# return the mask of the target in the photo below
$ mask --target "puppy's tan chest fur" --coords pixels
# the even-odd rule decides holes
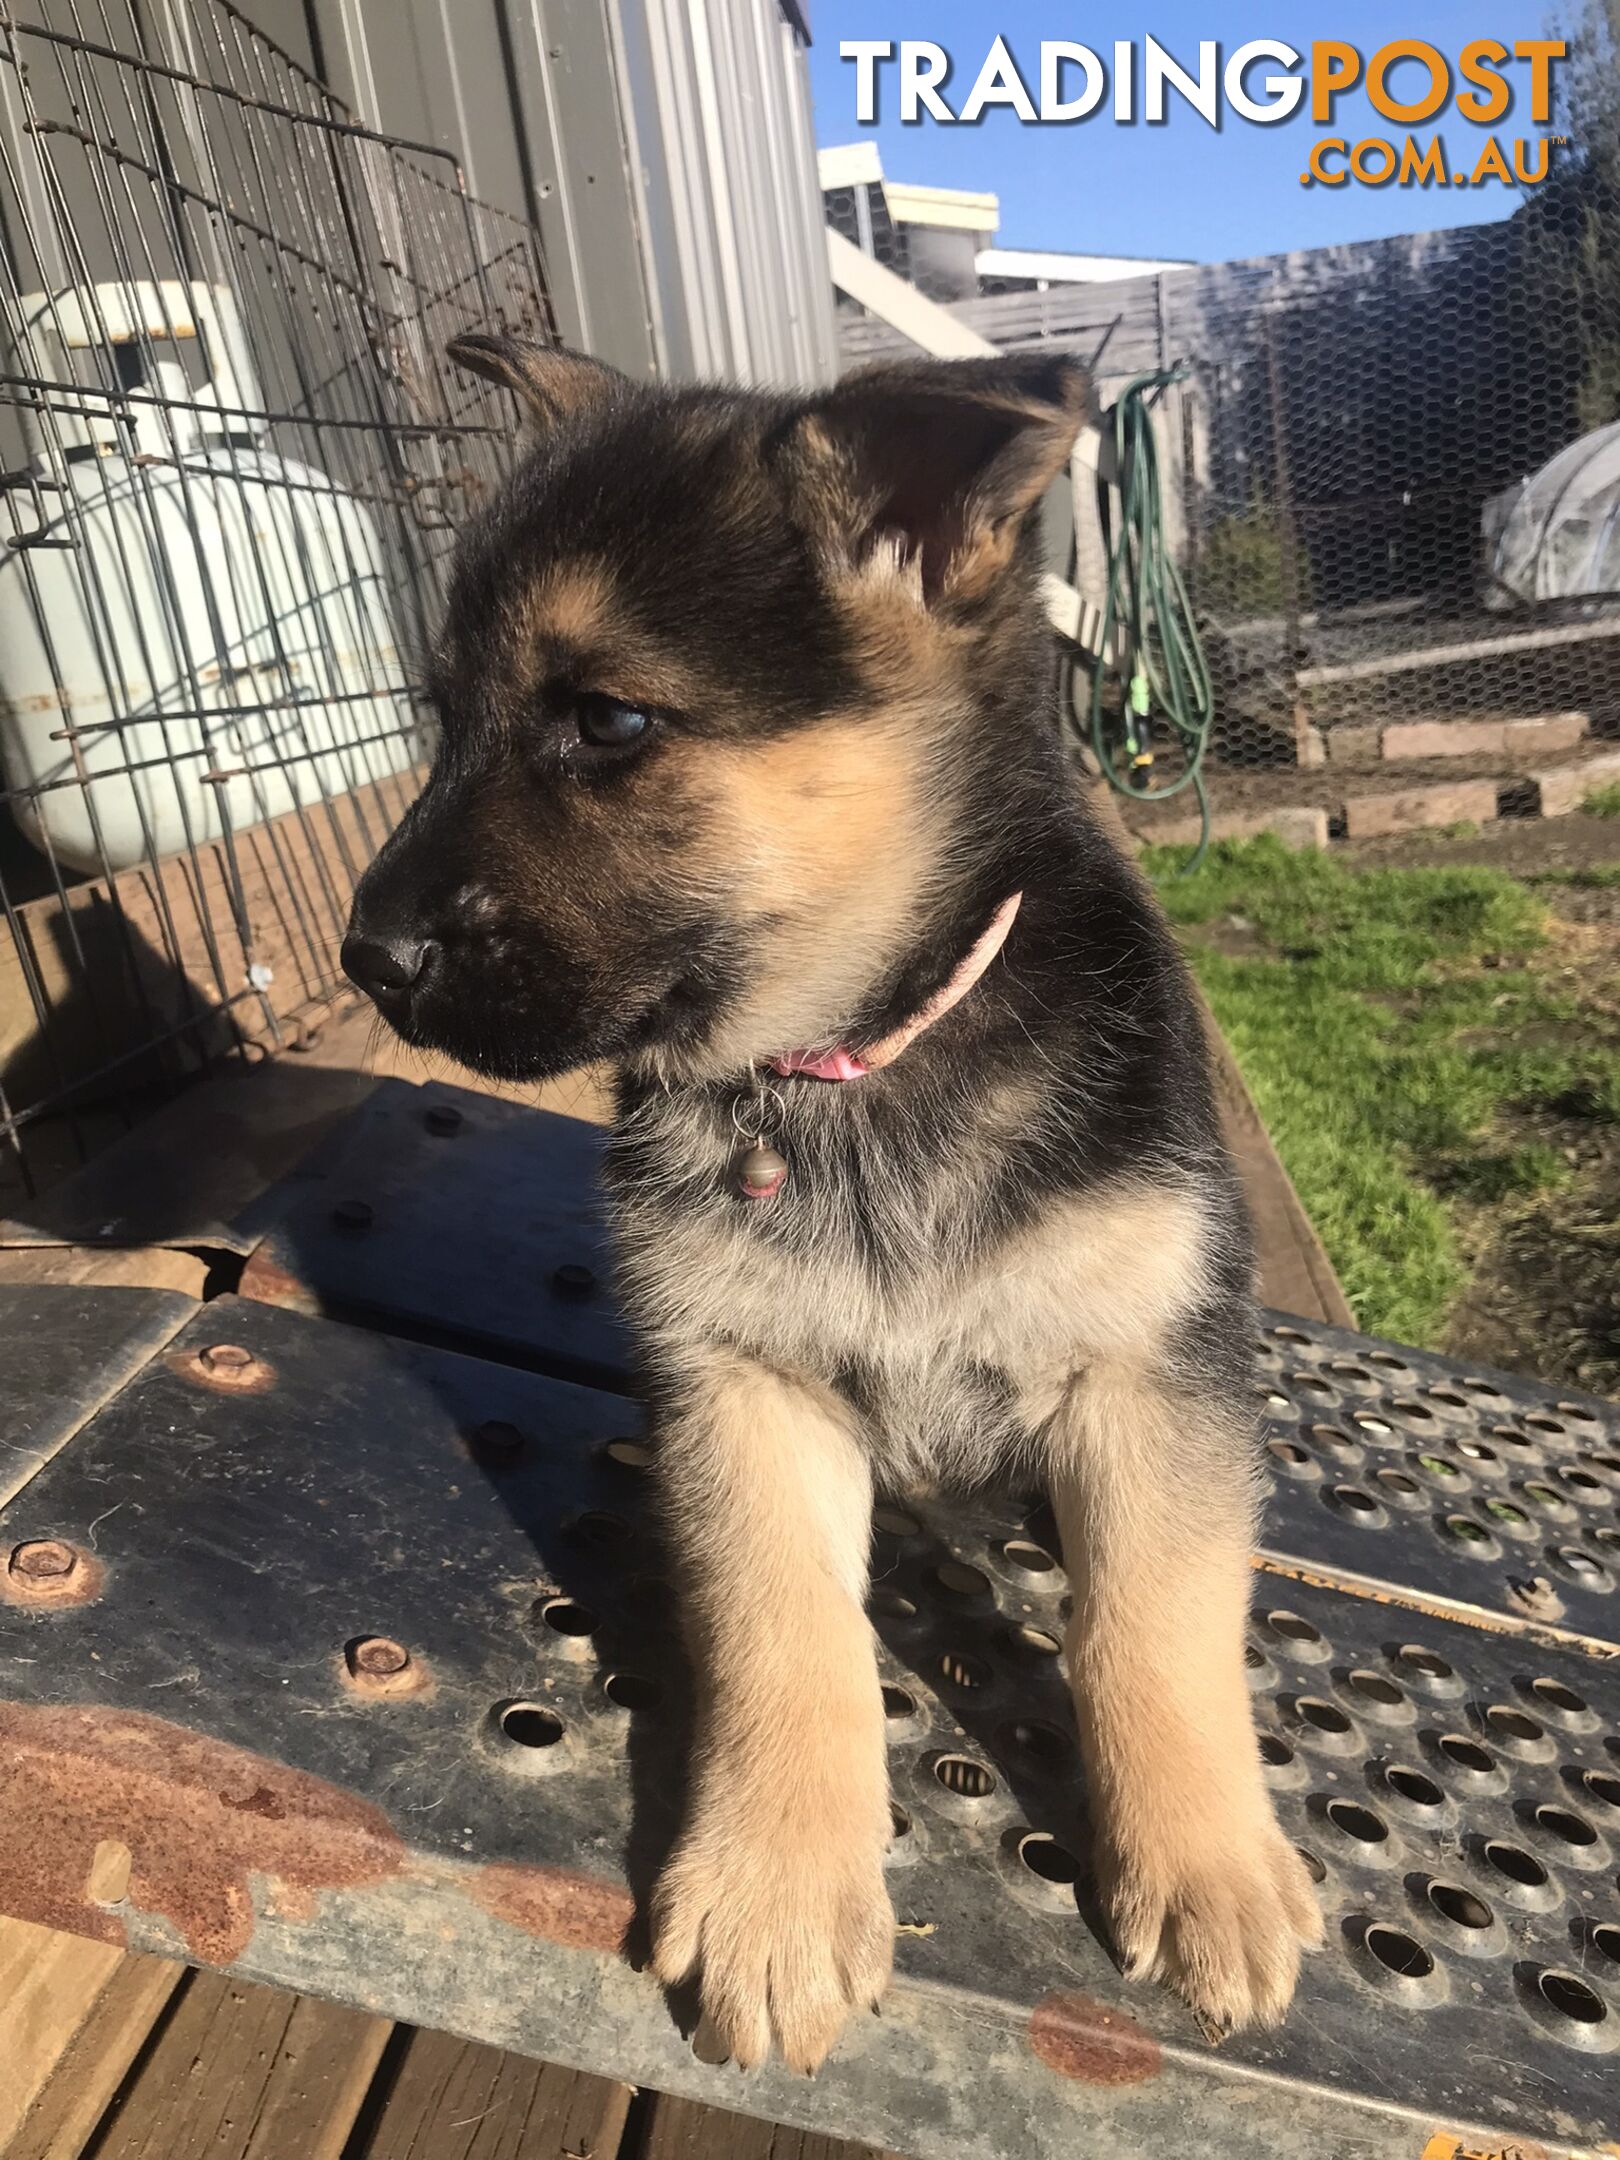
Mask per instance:
[[[1209,1214],[1195,1185],[1155,1186],[1123,1181],[1084,1196],[1059,1195],[1030,1223],[1000,1234],[969,1206],[949,1165],[933,1180],[889,1181],[877,1149],[863,1180],[860,1152],[835,1175],[829,1150],[805,1149],[781,1194],[752,1202],[734,1191],[728,1151],[671,1116],[651,1163],[665,1173],[620,1181],[616,1196],[622,1272],[636,1322],[666,1356],[715,1341],[840,1390],[861,1410],[887,1475],[895,1480],[981,1475],[1040,1431],[1075,1373],[1099,1357],[1155,1363],[1176,1320],[1197,1298],[1207,1275]]]

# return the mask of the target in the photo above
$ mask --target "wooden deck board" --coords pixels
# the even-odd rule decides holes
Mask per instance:
[[[361,2109],[391,2029],[388,2020],[208,1972],[196,1972],[142,2064],[108,2111],[95,2138],[96,2160],[311,2160],[339,2160]]]
[[[119,1949],[17,1920],[0,1920],[0,2004],[4,2005],[5,2045],[0,2051],[0,2150],[35,2108],[74,2036],[124,1961]]]
[[[644,2137],[633,2160],[899,2160],[899,2156],[883,2150],[782,2126],[683,2099],[659,2096],[652,2103]]]
[[[76,2160],[101,2120],[184,1977],[184,1968],[170,1961],[115,1952],[116,1963],[104,1981],[95,1982],[81,1969],[84,1992],[76,1997],[59,1985],[56,1992],[56,2024],[36,2038],[35,2069],[49,2065],[0,2143],[2,2160]],[[54,1943],[76,1943],[78,1938],[56,1937]],[[15,1997],[4,2000],[8,2018]],[[56,1966],[59,1983],[67,1961]]]
[[[385,2071],[386,2091],[371,2106],[366,2132],[352,2146],[350,2160],[612,2160],[618,2155],[632,2093],[628,2086],[443,2034],[413,2031],[401,2035],[402,2044]]]

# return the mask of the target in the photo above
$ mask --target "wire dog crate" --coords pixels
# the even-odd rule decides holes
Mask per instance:
[[[214,1061],[295,1042],[340,993],[336,954],[354,882],[416,790],[432,733],[417,666],[457,523],[499,476],[513,432],[506,398],[443,361],[446,340],[472,325],[556,335],[538,237],[529,225],[470,197],[452,153],[373,131],[227,0],[38,0],[0,13],[0,830],[0,1201],[26,1191],[130,1121],[146,1099]]]

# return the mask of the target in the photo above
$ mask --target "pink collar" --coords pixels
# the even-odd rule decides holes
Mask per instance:
[[[991,921],[941,989],[908,1022],[860,1055],[840,1045],[824,1055],[804,1049],[790,1051],[770,1061],[773,1070],[781,1076],[801,1075],[827,1081],[851,1081],[893,1063],[917,1037],[958,1003],[979,979],[1004,944],[1020,906],[1021,892],[1014,892],[1000,905]]]

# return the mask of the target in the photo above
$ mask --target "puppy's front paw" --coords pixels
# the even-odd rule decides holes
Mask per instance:
[[[662,1981],[673,1986],[700,1970],[703,2011],[726,2052],[743,2069],[763,2061],[773,2038],[789,2066],[808,2075],[827,2055],[852,2008],[873,2006],[884,1991],[891,1964],[894,1919],[882,1875],[882,1851],[845,1824],[831,1823],[815,1835],[741,1822],[731,1810],[700,1814],[666,1865],[653,1899],[653,1969]]]
[[[1127,1975],[1156,1978],[1180,1991],[1204,2024],[1224,2032],[1247,2024],[1272,2025],[1282,2018],[1295,1990],[1302,1947],[1320,1944],[1324,1929],[1314,1890],[1300,1857],[1263,1806],[1222,1835],[1219,1823],[1201,1823],[1194,1834],[1176,1837],[1188,1824],[1171,1824],[1155,1835],[1109,1839],[1099,1856],[1099,1880]]]

